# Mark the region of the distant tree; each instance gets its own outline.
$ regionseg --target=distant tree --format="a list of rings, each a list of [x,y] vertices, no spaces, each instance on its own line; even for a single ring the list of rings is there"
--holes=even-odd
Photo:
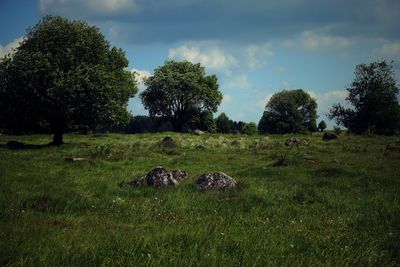
[[[256,124],[253,122],[249,122],[251,123],[246,123],[243,128],[242,131],[243,134],[252,135],[256,135],[258,133],[258,129]]]
[[[327,125],[325,121],[323,120],[321,120],[318,125],[318,127],[319,131],[323,132],[327,127]]]
[[[222,99],[222,95],[218,88],[217,77],[214,75],[206,76],[204,67],[199,64],[195,64],[185,61],[181,62],[173,61],[168,61],[162,66],[157,68],[154,75],[145,80],[145,84],[148,88],[142,92],[140,96],[144,106],[149,112],[151,117],[164,117],[170,120],[173,126],[175,131],[182,131],[184,125],[203,112],[215,112]]]
[[[231,131],[231,124],[229,119],[225,113],[223,111],[216,119],[217,132],[222,133],[230,133]]]
[[[133,116],[130,121],[128,125],[126,126],[125,131],[127,133],[133,134],[140,133],[150,133],[159,132],[172,131],[173,129],[171,124],[169,121],[162,118],[152,118],[148,116],[138,115],[140,116]]]
[[[316,123],[317,113],[316,115],[317,102],[301,89],[287,91],[285,90],[273,95],[267,104],[264,112],[258,127],[260,133],[270,133],[274,134],[293,133],[297,133],[309,131],[313,132],[317,130]]]
[[[61,17],[47,16],[35,26],[27,30],[27,35],[15,53],[0,60],[0,122],[1,126],[15,132],[28,131],[39,125],[48,125],[53,135],[53,144],[58,145],[63,144],[63,134],[67,129],[69,125],[83,125],[93,129],[100,124],[115,125],[122,124],[129,120],[129,114],[126,108],[128,100],[137,92],[137,85],[132,75],[124,69],[128,66],[128,62],[123,51],[114,47],[110,49],[110,45],[104,38],[99,29],[81,21],[71,21]]]
[[[345,127],[350,131],[357,134],[367,133],[386,134],[393,134],[399,130],[400,116],[400,110],[397,97],[399,90],[396,84],[395,75],[392,66],[393,62],[380,61],[374,62],[368,65],[362,64],[356,66],[355,74],[355,78],[352,84],[346,88],[349,94],[346,99],[352,107],[346,108],[339,104],[334,104],[330,110],[329,119],[335,119],[336,123]]]
[[[230,120],[231,130],[232,133],[235,134],[242,134],[243,132],[243,127],[244,127],[246,123],[242,121],[236,121]]]
[[[209,133],[214,133],[218,130],[217,129],[216,123],[211,112],[202,112],[200,115],[200,119],[199,128],[204,131],[211,132]]]

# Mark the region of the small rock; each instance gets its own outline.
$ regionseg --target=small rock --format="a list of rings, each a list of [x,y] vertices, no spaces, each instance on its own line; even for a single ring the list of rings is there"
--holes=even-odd
[[[308,145],[308,144],[307,140],[306,140],[302,138],[292,137],[294,138],[290,138],[286,140],[285,145],[287,146],[296,145],[305,144],[303,145]]]
[[[209,190],[213,189],[220,190],[224,190],[224,189],[236,187],[237,183],[233,178],[222,172],[216,172],[212,173],[206,173],[198,177],[195,182],[195,185],[198,189],[203,190]]]
[[[391,143],[386,146],[386,150],[390,151],[399,152],[400,152],[400,143]]]
[[[325,134],[324,132],[323,139],[324,140],[332,140],[338,138],[338,136],[336,134],[332,133],[330,133],[326,132]]]
[[[168,146],[176,146],[176,142],[169,136],[166,136],[166,138],[165,136],[161,142],[163,145]]]
[[[7,141],[6,146],[12,149],[17,149],[24,148],[25,144],[21,142],[13,140],[8,142]]]
[[[172,177],[176,180],[178,181],[187,178],[187,172],[182,170],[173,170],[172,172],[171,170]]]
[[[193,132],[193,134],[198,135],[203,135],[206,133],[198,129],[195,129]]]
[[[68,157],[64,159],[68,161],[73,161],[73,162],[77,161],[81,161],[86,160],[86,158],[74,157]]]

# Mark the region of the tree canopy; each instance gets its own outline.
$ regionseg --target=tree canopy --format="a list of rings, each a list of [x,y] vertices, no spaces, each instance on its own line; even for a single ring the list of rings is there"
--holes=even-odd
[[[133,76],[125,68],[129,65],[124,53],[121,49],[110,46],[98,29],[81,21],[73,21],[57,16],[46,16],[35,26],[27,30],[27,34],[14,55],[7,56],[0,61],[0,116],[1,126],[15,132],[30,130],[40,124],[48,124],[54,136],[53,144],[62,144],[62,136],[69,124],[78,125],[85,125],[93,128],[99,124],[118,124],[129,119],[126,108],[128,100],[137,92],[137,85]]]
[[[164,117],[170,120],[175,131],[182,131],[185,124],[200,116],[204,112],[216,112],[219,105],[222,99],[222,95],[218,88],[217,77],[214,75],[206,76],[204,67],[199,64],[194,64],[187,61],[180,62],[171,60],[156,69],[154,75],[145,80],[145,85],[148,87],[140,95],[143,104],[152,117],[157,116]]]
[[[327,127],[327,125],[325,121],[323,120],[321,120],[318,125],[318,127],[319,131],[323,132]]]
[[[317,104],[315,100],[308,94],[301,89],[287,91],[284,90],[273,95],[267,104],[264,112],[258,126],[260,133],[285,134],[283,133],[297,133],[309,131],[312,132],[316,131],[316,120],[317,116],[316,112]]]
[[[335,119],[336,123],[345,127],[350,131],[359,134],[366,133],[389,134],[393,134],[399,129],[400,117],[400,110],[397,96],[400,90],[396,85],[395,75],[392,69],[392,62],[381,61],[368,64],[361,64],[356,66],[355,73],[355,80],[346,88],[349,94],[346,100],[352,106],[347,108],[339,104],[332,105],[329,115],[330,119]]]

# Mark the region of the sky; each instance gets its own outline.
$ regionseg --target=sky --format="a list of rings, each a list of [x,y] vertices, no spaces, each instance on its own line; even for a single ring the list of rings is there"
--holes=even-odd
[[[384,59],[392,60],[397,81],[400,76],[400,0],[283,0],[277,1],[257,0],[38,0],[0,0],[0,57],[15,49],[26,33],[26,29],[37,24],[44,15],[59,15],[72,19],[83,20],[98,27],[112,46],[123,48],[129,61],[129,70],[136,71],[139,81],[153,74],[155,69],[167,60],[187,60],[204,65],[207,74],[216,74],[223,99],[216,115],[224,111],[231,119],[258,123],[268,100],[273,94],[280,91],[300,88],[309,93],[318,103],[318,121],[325,120],[330,128],[335,124],[325,117],[333,103],[344,103],[347,94],[345,88],[353,81],[355,65]],[[138,93],[129,103],[128,108],[134,115],[148,114],[142,105]],[[141,82],[140,91],[146,89]]]

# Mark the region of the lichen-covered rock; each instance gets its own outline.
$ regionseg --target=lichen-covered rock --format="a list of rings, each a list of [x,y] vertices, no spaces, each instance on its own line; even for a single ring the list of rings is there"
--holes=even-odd
[[[287,139],[285,143],[286,146],[296,145],[305,144],[303,145],[308,145],[308,144],[307,140],[306,140],[302,138],[293,137],[288,139]]]
[[[338,136],[336,134],[332,133],[330,133],[326,132],[325,134],[324,132],[323,139],[324,140],[332,140],[338,138]]]
[[[173,170],[172,172],[171,170],[172,177],[176,180],[178,181],[181,180],[185,179],[187,176],[187,172],[182,170]]]
[[[133,187],[138,187],[144,185],[152,186],[158,188],[159,188],[177,185],[179,180],[183,180],[188,176],[186,171],[181,170],[177,170],[169,171],[162,167],[158,166],[149,172],[144,176],[135,178],[127,183],[128,186]]]
[[[224,189],[236,187],[237,183],[233,178],[222,172],[216,172],[212,173],[206,173],[198,177],[195,182],[195,185],[198,189],[203,190],[209,190],[213,189],[218,190],[224,190]]]

